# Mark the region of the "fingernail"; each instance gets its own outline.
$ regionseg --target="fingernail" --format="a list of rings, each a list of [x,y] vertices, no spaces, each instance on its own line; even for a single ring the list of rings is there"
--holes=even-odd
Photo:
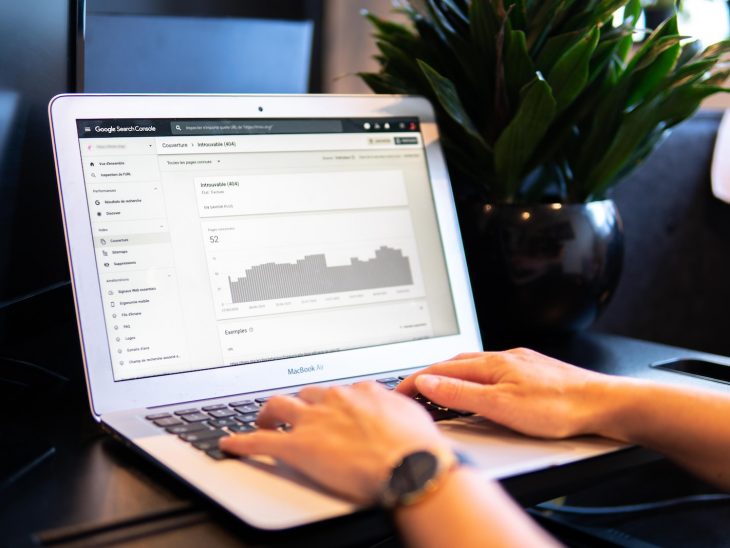
[[[420,375],[415,379],[415,383],[418,389],[422,392],[425,390],[432,390],[436,389],[440,381],[439,377],[432,375]]]
[[[230,443],[228,437],[223,437],[219,439],[219,445],[220,447],[224,447],[228,445]]]

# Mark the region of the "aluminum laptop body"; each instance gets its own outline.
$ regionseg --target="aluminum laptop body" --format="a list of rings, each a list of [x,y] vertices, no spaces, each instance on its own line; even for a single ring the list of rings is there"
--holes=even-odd
[[[278,393],[292,393],[304,385],[351,383],[367,379],[393,379],[461,352],[482,349],[452,195],[432,107],[424,98],[397,96],[62,95],[53,99],[49,107],[60,196],[90,404],[93,416],[117,437],[248,524],[265,530],[290,528],[351,513],[358,508],[317,488],[291,470],[265,459],[217,459],[164,427],[207,412],[206,423],[233,424],[245,418],[246,403]],[[501,478],[616,450],[620,445],[599,438],[548,442],[518,436],[471,416],[439,423],[446,435],[490,478]]]

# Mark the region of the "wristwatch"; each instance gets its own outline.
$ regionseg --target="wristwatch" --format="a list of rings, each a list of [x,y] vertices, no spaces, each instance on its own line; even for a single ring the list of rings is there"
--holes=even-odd
[[[393,509],[400,506],[408,506],[416,503],[438,488],[449,472],[458,467],[461,461],[454,453],[437,454],[427,450],[420,450],[407,455],[394,467],[379,494],[378,501],[381,506],[387,509]]]

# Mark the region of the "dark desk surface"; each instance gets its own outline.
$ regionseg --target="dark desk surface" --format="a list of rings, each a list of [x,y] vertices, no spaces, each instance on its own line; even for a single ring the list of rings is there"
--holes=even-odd
[[[74,541],[99,543],[112,541],[124,544],[226,545],[372,545],[392,534],[392,528],[385,514],[371,512],[285,534],[261,534],[237,523],[186,488],[176,483],[138,456],[105,436],[91,418],[86,399],[72,313],[68,308],[69,290],[63,289],[48,297],[42,308],[47,311],[52,304],[60,312],[47,326],[33,308],[24,310],[20,316],[5,319],[2,355],[21,357],[52,368],[69,377],[69,381],[51,385],[43,395],[20,405],[8,399],[2,420],[3,439],[29,447],[36,444],[38,457],[53,448],[37,465],[0,490],[0,538],[12,545],[26,545],[39,539],[50,545]],[[653,378],[663,381],[730,390],[729,386],[650,369],[649,362],[697,353],[660,345],[605,335],[587,333],[559,343],[541,345],[540,350],[567,361],[599,371]],[[528,505],[559,496],[631,467],[659,459],[657,455],[641,449],[630,449],[619,453],[504,480],[503,485],[522,503]]]

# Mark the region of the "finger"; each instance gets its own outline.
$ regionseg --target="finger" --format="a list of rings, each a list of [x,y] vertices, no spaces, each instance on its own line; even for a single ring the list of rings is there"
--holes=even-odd
[[[236,434],[221,438],[219,442],[220,449],[233,454],[242,456],[257,455],[265,455],[284,460],[293,452],[291,436],[279,432],[265,431],[257,431],[257,432],[242,434]]]
[[[386,390],[384,386],[379,383],[372,381],[361,381],[350,386],[357,391],[368,393],[374,391],[380,392],[382,390]]]
[[[466,353],[461,353],[446,361],[450,362],[483,357],[490,353],[480,352],[464,352]]]
[[[419,376],[415,381],[415,385],[419,392],[429,400],[441,406],[456,409],[477,412],[485,406],[487,386],[480,384],[456,378],[426,374]]]
[[[307,404],[298,398],[287,396],[275,396],[266,403],[260,412],[256,420],[256,424],[261,428],[275,428],[282,423],[287,423],[295,426],[303,410],[306,408]]]
[[[312,404],[321,403],[324,399],[326,393],[328,389],[326,387],[318,386],[309,386],[299,390],[298,397],[305,402]]]
[[[452,377],[475,382],[490,384],[496,382],[495,368],[494,367],[498,361],[490,354],[478,354],[477,357],[453,361],[448,361],[433,365],[423,370],[408,377],[397,386],[396,390],[402,394],[414,396],[418,391],[415,385],[415,381],[419,375],[427,374]]]

